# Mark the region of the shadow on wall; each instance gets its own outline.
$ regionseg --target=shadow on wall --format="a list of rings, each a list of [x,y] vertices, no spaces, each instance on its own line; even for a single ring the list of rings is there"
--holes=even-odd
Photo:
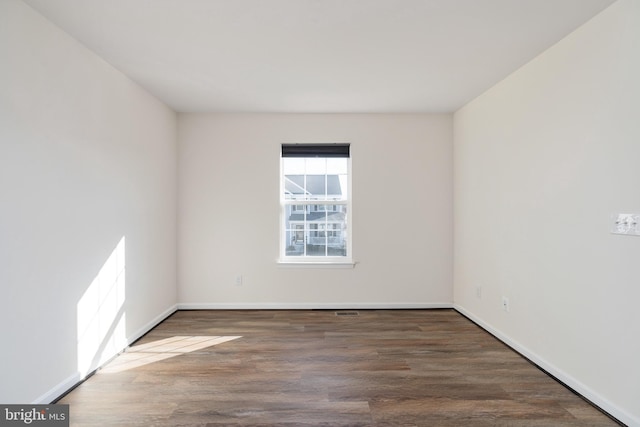
[[[127,345],[125,304],[126,296],[126,274],[125,237],[123,236],[77,304],[77,368],[81,378],[85,378],[88,374],[122,350]]]

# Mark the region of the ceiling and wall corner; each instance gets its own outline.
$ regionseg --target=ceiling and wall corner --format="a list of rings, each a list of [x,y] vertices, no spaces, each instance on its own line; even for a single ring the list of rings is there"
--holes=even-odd
[[[455,111],[568,34],[610,4],[614,0],[321,0],[216,0],[157,0],[151,1],[109,0],[23,0],[43,15],[178,112],[395,113],[418,112],[439,113]]]

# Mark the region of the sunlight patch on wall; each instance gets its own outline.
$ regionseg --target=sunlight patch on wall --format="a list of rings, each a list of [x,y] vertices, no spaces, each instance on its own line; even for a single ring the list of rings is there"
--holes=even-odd
[[[121,372],[180,355],[185,354],[230,341],[240,338],[242,336],[176,336],[169,338],[148,343],[132,347],[115,359],[105,367],[98,372],[100,373],[114,373]]]
[[[125,238],[124,235],[100,270],[77,304],[77,331],[78,371],[82,378],[122,350],[128,344],[126,338],[126,317],[124,312],[125,292],[126,285],[125,278]]]

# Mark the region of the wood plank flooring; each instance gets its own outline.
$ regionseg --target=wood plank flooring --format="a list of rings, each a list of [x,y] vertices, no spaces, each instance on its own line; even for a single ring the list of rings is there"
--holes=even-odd
[[[179,311],[155,328],[128,350],[58,402],[70,404],[71,425],[78,426],[484,426],[612,426],[619,425],[454,310],[360,310],[358,316],[337,316],[334,311]]]

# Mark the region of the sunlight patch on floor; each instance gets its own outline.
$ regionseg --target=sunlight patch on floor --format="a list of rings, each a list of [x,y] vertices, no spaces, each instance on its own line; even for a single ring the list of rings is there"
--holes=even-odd
[[[169,338],[135,346],[128,349],[105,367],[98,372],[100,373],[116,373],[121,372],[180,355],[189,353],[237,339],[242,336],[176,336]]]

